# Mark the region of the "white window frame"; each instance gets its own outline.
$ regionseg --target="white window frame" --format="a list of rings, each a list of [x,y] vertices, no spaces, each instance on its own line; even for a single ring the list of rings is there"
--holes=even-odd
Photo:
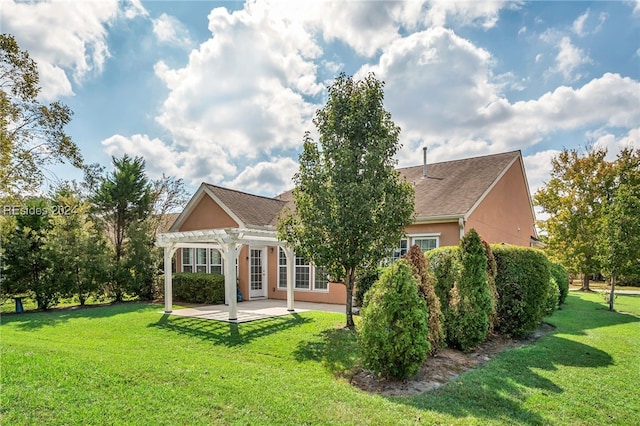
[[[208,250],[208,272],[211,273],[217,273],[219,272],[213,272],[213,268],[216,267],[215,268],[219,267],[220,271],[220,274],[224,275],[224,269],[222,255],[221,251],[217,249],[213,248],[209,249]],[[218,252],[219,259],[220,263],[213,263],[213,253],[214,251]]]
[[[209,256],[208,249],[204,248],[193,248],[194,272],[206,273],[210,272],[209,271],[208,260]],[[201,253],[201,250],[204,250],[204,262],[199,264],[199,253]],[[204,268],[204,270],[200,272],[199,268]]]
[[[316,266],[309,262],[303,265],[295,263],[294,268],[294,291],[309,292],[322,292],[326,293],[329,292],[329,287],[330,283],[327,278],[326,287],[327,288],[317,287],[316,279],[321,272],[317,270]],[[278,250],[278,283],[277,288],[280,290],[287,290],[286,279],[286,270],[287,264],[283,249],[279,247]],[[308,268],[309,274],[309,281],[307,287],[296,287],[297,268]],[[298,260],[302,258],[294,255],[295,259]],[[284,263],[280,262],[284,260]]]
[[[184,247],[183,249],[182,247],[181,258],[181,272],[193,272],[194,265],[193,250],[192,248],[188,248]],[[189,256],[189,262],[188,264],[185,260],[185,253],[189,253],[188,258]],[[185,266],[186,267],[192,268],[189,270],[185,270]]]
[[[423,233],[419,234],[413,234],[409,235],[410,241],[411,243],[409,247],[410,247],[416,244],[415,241],[418,240],[424,240],[431,239],[436,241],[436,243],[434,249],[440,247],[440,239],[441,233]]]

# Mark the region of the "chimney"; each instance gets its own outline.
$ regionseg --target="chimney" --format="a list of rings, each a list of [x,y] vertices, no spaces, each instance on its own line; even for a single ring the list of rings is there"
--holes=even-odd
[[[427,147],[423,147],[423,178],[426,178],[427,176]]]

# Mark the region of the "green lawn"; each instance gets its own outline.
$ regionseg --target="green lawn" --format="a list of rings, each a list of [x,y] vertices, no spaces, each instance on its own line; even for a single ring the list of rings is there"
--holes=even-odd
[[[343,323],[344,315],[313,312],[238,325],[162,315],[160,305],[133,303],[105,307],[3,316],[0,331],[2,351],[0,424],[404,424],[634,424],[640,405],[637,389],[640,378],[640,296],[618,296],[616,307],[621,313],[607,312],[600,294],[571,294],[565,307],[548,320],[558,328],[530,346],[504,352],[479,369],[470,372],[438,390],[420,396],[391,398],[367,394],[349,385],[341,376],[358,365],[358,356],[353,334],[335,327]]]

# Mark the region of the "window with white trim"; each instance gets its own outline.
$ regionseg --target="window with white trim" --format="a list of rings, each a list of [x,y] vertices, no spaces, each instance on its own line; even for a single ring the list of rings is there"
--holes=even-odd
[[[431,237],[421,236],[419,237],[414,237],[412,240],[414,245],[418,245],[423,252],[434,249],[438,247],[438,243],[439,237]]]
[[[325,268],[317,267],[312,264],[306,259],[300,256],[295,256],[294,284],[294,289],[299,290],[309,290],[328,291],[328,274]],[[287,261],[285,253],[283,249],[279,247],[278,264],[278,288],[284,290],[287,288]]]
[[[193,266],[192,249],[188,248],[182,248],[182,272],[193,272]]]
[[[314,290],[328,290],[328,283],[329,285],[328,274],[326,268],[318,267],[314,267]]]
[[[195,261],[196,266],[195,271],[201,273],[207,273],[207,248],[195,248]]]
[[[391,263],[395,262],[397,260],[406,254],[408,250],[408,239],[406,238],[402,238],[399,243],[398,247],[394,248],[392,254],[391,259]]]
[[[285,253],[282,248],[278,248],[279,255],[278,260],[279,258],[278,265],[278,288],[283,289],[287,289],[287,261]]]
[[[220,251],[216,249],[210,249],[209,272],[217,274],[223,274],[222,260],[222,256]]]
[[[311,277],[310,268],[310,264],[305,258],[300,256],[295,256],[295,272],[294,289],[310,289],[310,275]]]

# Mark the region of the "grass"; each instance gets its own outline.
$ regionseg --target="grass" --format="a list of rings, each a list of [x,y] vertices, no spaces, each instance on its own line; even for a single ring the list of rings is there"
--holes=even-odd
[[[565,307],[547,320],[558,328],[531,345],[500,354],[479,369],[471,371],[432,393],[410,397],[386,397],[368,394],[350,386],[343,378],[360,365],[354,333],[338,328],[345,320],[341,314],[310,312],[237,325],[205,320],[162,315],[160,305],[131,303],[95,308],[3,316],[0,330],[2,355],[0,424],[348,424],[634,424],[640,406],[636,386],[640,381],[640,296],[618,296],[616,307],[624,313],[606,311],[601,294],[570,294]]]

